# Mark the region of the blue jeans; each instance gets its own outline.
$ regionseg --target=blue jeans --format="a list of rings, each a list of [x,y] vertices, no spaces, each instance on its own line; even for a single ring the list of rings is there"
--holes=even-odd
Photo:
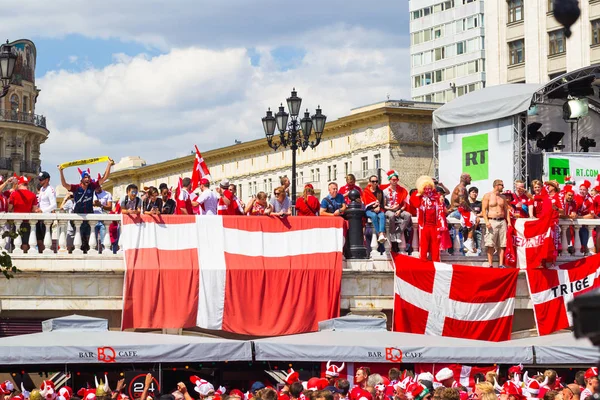
[[[103,222],[98,222],[95,227],[96,240],[98,244],[98,250],[100,250],[102,245],[104,241],[104,238],[106,234],[106,228]]]
[[[371,210],[367,210],[366,212],[366,216],[371,220],[375,230],[377,234],[382,233],[380,232],[385,232],[385,221],[386,223],[385,215],[383,212],[375,213],[375,212]]]
[[[461,229],[457,229],[453,226],[449,228],[449,233],[452,241],[453,247],[454,245],[455,236],[458,235],[460,243],[460,252],[464,255],[464,251],[463,244],[465,239],[462,234]],[[459,211],[455,210],[446,217],[451,218],[455,218],[459,220],[461,219],[461,215]],[[453,248],[448,251],[452,254],[453,254],[454,250]]]

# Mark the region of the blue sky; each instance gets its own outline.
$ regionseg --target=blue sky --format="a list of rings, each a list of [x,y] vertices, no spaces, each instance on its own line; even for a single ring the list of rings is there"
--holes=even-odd
[[[275,107],[286,98],[293,86],[304,100],[303,106],[313,110],[319,104],[330,121],[348,114],[351,108],[383,100],[388,93],[393,98],[409,98],[408,1],[383,0],[373,4],[354,0],[305,1],[301,4],[269,0],[232,0],[225,2],[218,0],[178,0],[171,2],[159,0],[54,0],[50,2],[23,0],[17,9],[6,9],[0,31],[8,39],[29,38],[37,45],[36,84],[41,91],[35,112],[47,116],[50,136],[42,146],[43,167],[51,172],[59,162],[108,154],[117,161],[124,156],[138,156],[152,163],[188,154],[195,143],[203,151],[233,144],[235,140],[248,141],[263,137],[260,119],[268,107]]]

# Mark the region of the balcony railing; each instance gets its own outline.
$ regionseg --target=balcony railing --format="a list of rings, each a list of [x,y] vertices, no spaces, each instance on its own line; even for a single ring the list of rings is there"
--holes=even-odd
[[[34,213],[30,214],[4,213],[0,215],[0,231],[4,232],[8,229],[21,228],[22,222],[28,222],[32,228],[27,243],[30,249],[25,252],[20,248],[24,241],[20,233],[15,239],[5,238],[0,238],[0,246],[15,255],[40,258],[60,256],[69,257],[122,257],[121,239],[119,235],[117,254],[112,254],[110,236],[108,229],[112,221],[121,221],[121,216],[112,214],[76,214],[56,213],[46,214]],[[600,226],[600,219],[579,219],[574,221],[566,220],[560,220],[561,238],[562,248],[559,252],[559,260],[583,257],[579,235],[580,229],[588,229],[591,236],[593,229]],[[46,228],[43,243],[45,248],[41,254],[38,250],[35,226],[38,221],[42,221]],[[82,250],[81,225],[87,221],[90,226],[89,250]],[[373,259],[384,257],[389,259],[389,243],[385,242],[386,252],[382,257],[377,251],[377,237],[373,235],[371,243],[371,255]],[[414,250],[413,255],[418,257],[419,239],[417,221],[413,217],[413,233],[412,246]],[[574,229],[574,243],[572,255],[568,253],[569,243],[567,239],[567,231],[572,225]],[[97,236],[95,227],[99,222],[103,222],[106,229],[103,239]],[[460,242],[457,235],[454,240],[454,256],[460,256]],[[458,220],[448,217],[448,226],[460,229],[460,224]],[[401,250],[405,249],[406,243],[400,243]],[[485,231],[485,225],[482,225],[482,235]],[[260,218],[242,216],[238,218]]]
[[[5,121],[22,123],[29,124],[40,127],[46,128],[46,117],[42,115],[38,115],[30,113],[31,112],[26,113],[17,111],[9,110],[0,110],[0,121]]]

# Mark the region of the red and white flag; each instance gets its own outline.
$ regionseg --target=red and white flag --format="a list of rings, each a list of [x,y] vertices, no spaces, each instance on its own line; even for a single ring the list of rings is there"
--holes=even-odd
[[[123,328],[147,328],[151,329],[197,327],[258,336],[286,335],[317,330],[319,321],[339,316],[342,268],[343,220],[335,217],[294,217],[290,218],[218,216],[169,215],[133,217],[123,215],[121,238],[125,253],[126,274],[124,284]]]
[[[567,311],[567,304],[577,296],[600,286],[600,253],[574,261],[566,263],[552,269],[535,269],[526,271],[528,284],[535,315],[537,329],[539,335],[546,335],[562,329],[566,329],[573,325],[571,313]]]
[[[196,145],[195,147],[196,153],[194,163],[191,180],[192,184],[192,192],[199,186],[201,178],[206,178],[210,176],[210,172]]]
[[[514,269],[496,269],[457,265],[426,261],[403,255],[394,254],[395,270],[395,290],[393,330],[401,332],[465,338],[481,340],[498,341],[509,340],[512,328],[518,270]]]
[[[477,383],[475,380],[475,375],[479,373],[484,375],[488,372],[492,371],[496,371],[497,367],[495,366],[471,366],[459,364],[430,364],[424,363],[422,364],[415,364],[415,375],[426,372],[432,373],[434,376],[442,369],[447,367],[454,372],[454,379],[464,387],[471,388]]]
[[[555,248],[552,235],[553,223],[552,213],[548,212],[542,215],[540,219],[518,218],[514,221],[513,242],[516,267],[520,269],[539,268],[544,260],[553,260]]]

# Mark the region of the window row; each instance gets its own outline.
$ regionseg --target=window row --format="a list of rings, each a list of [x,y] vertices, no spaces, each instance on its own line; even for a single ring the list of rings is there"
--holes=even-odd
[[[414,68],[422,65],[428,65],[435,61],[438,61],[464,54],[471,53],[484,49],[484,38],[482,37],[475,38],[451,44],[443,47],[439,47],[434,49],[412,55],[411,63]]]
[[[411,12],[411,19],[413,20],[417,19],[422,18],[431,14],[438,13],[455,7],[455,1],[459,4],[466,4],[474,2],[475,0],[448,0],[440,3],[417,10]]]
[[[483,14],[474,14],[474,15],[442,25],[437,26],[432,28],[428,28],[411,34],[411,45],[415,45],[437,39],[453,35],[461,32],[480,27],[483,27],[483,20],[484,22]]]
[[[548,32],[548,55],[550,56],[562,54],[566,52],[566,38],[562,29]],[[524,39],[520,39],[508,43],[508,56],[509,65],[517,65],[525,62],[525,46]],[[600,20],[592,21],[592,44],[600,44]]]
[[[485,61],[484,59],[480,59],[469,62],[430,72],[427,72],[419,75],[413,76],[412,87],[415,88],[445,81],[469,75],[480,72],[484,72]]]
[[[467,93],[469,93],[482,88],[485,87],[484,82],[478,82],[462,86],[457,86],[453,88],[438,92],[429,94],[422,96],[418,96],[413,98],[414,101],[420,101],[442,103],[448,102]]]

